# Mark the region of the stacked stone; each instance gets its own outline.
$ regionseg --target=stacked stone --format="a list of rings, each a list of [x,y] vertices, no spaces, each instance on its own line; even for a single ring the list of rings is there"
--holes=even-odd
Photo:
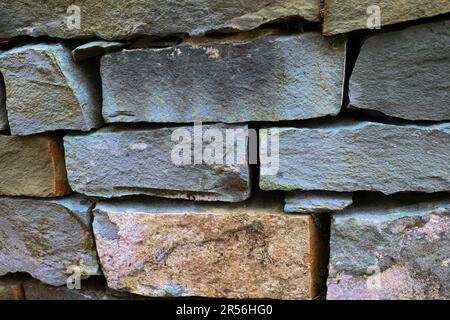
[[[226,1],[179,2],[133,0],[123,4],[112,1],[50,0],[45,6],[13,0],[0,3],[0,40],[22,36],[49,37],[47,41],[12,42],[0,52],[0,277],[0,299],[122,299],[193,296],[222,298],[314,299],[324,295],[327,282],[329,299],[450,299],[450,199],[447,193],[450,189],[450,81],[450,22],[446,17],[408,25],[384,26],[450,13],[448,0],[429,5],[416,1],[380,1],[382,32],[366,32],[357,60],[345,49],[355,34],[341,34],[366,28],[369,3],[331,0]],[[305,30],[286,33],[276,26],[299,17]],[[69,290],[65,285],[81,282],[82,290]],[[260,128],[258,139],[252,139],[251,128]],[[105,39],[91,42],[81,40],[94,37]],[[85,42],[76,48],[72,39]],[[260,26],[276,21],[272,28]],[[106,284],[97,277],[103,273]]]

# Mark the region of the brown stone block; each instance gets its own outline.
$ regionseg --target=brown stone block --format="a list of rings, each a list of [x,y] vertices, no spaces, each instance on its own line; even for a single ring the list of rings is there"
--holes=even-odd
[[[249,203],[233,205],[201,204],[148,199],[133,203],[128,200],[100,202],[95,209],[94,231],[99,256],[110,288],[153,297],[188,296],[239,298],[307,299],[316,298],[320,292],[323,267],[326,254],[326,240],[319,226],[311,216],[283,214],[281,201],[277,202],[258,200],[257,204]]]
[[[64,156],[64,149],[61,139],[56,137],[44,136],[37,136],[21,137],[0,135],[0,195],[17,196],[49,197],[62,196],[71,192],[67,179]]]

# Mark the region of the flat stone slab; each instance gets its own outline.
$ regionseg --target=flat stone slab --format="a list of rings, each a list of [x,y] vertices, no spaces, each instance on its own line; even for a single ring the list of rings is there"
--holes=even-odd
[[[64,158],[64,152],[62,140],[56,137],[44,136],[37,136],[21,137],[0,135],[0,195],[16,196],[47,197],[63,196],[63,195],[71,192],[70,188],[68,184]]]
[[[48,36],[60,38],[98,37],[108,40],[128,38],[144,35],[164,35],[178,33],[189,33],[193,35],[215,30],[249,30],[269,22],[284,18],[298,16],[310,21],[320,22],[320,2],[316,0],[232,0],[225,2],[220,0],[178,1],[156,0],[128,0],[124,1],[110,0],[101,1],[93,0],[52,0],[46,1],[45,5],[33,1],[12,0],[0,2],[0,38],[8,38],[25,35],[38,36]]]
[[[79,268],[79,274],[82,279],[100,272],[90,227],[91,223],[91,209],[94,204],[79,195],[60,199],[39,199],[0,197],[0,234],[6,235],[0,238],[0,276],[8,273],[25,272],[47,284],[58,286],[65,285],[68,277],[76,273],[69,267]]]
[[[73,59],[77,62],[81,61],[113,52],[119,51],[126,47],[126,43],[121,42],[99,41],[93,41],[79,46],[72,50]]]
[[[309,299],[317,295],[319,270],[323,251],[323,242],[311,216],[283,214],[281,203],[259,200],[253,204],[247,203],[236,205],[199,204],[194,202],[143,199],[137,202],[127,200],[99,202],[95,208],[94,233],[101,263],[110,288],[153,297],[174,297],[195,296],[215,298],[263,298],[286,299]]]
[[[288,213],[301,213],[306,214],[332,212],[340,211],[353,204],[351,193],[342,193],[318,191],[293,191],[286,194],[284,211]]]
[[[345,58],[345,42],[342,38],[329,40],[314,32],[310,32],[289,36],[265,36],[232,42],[183,44],[178,46],[166,49],[148,49],[125,51],[106,55],[102,58],[101,67],[103,90],[103,115],[106,122],[142,122],[187,123],[197,121],[235,123],[251,121],[272,121],[306,119],[338,114],[342,104]]]
[[[81,64],[76,64],[73,60],[70,49],[60,44],[33,44],[19,47],[0,53],[0,70],[3,74],[6,88],[6,106],[12,135],[28,135],[42,132],[58,130],[77,130],[88,131],[93,128],[99,127],[103,122],[101,114],[101,93],[95,75],[95,69]]]
[[[448,123],[424,126],[408,125],[392,125],[370,122],[336,122],[321,127],[313,126],[302,128],[280,128],[279,133],[260,131],[260,141],[273,141],[278,138],[279,144],[279,170],[273,175],[261,174],[260,187],[264,190],[319,190],[345,192],[360,191],[378,191],[388,194],[407,191],[437,192],[450,190],[450,173],[448,169],[450,161],[450,127]],[[267,164],[262,163],[262,173]],[[272,133],[271,137],[267,137],[267,132]]]
[[[92,196],[107,197],[114,197],[143,194],[164,197],[196,200],[237,202],[247,199],[250,195],[250,183],[246,137],[235,140],[235,149],[228,156],[221,143],[219,149],[223,151],[223,156],[217,155],[217,161],[206,162],[204,157],[198,163],[194,154],[211,154],[205,139],[205,145],[200,147],[200,153],[192,146],[195,137],[193,126],[150,129],[124,129],[116,127],[109,127],[90,134],[79,135],[71,134],[64,137],[65,152],[69,183],[74,191]],[[238,135],[247,131],[247,125],[219,125],[203,126],[203,135],[209,130],[215,130],[227,141],[225,137],[227,131]],[[172,158],[173,153],[179,155],[180,147],[185,148],[187,163],[175,163]],[[180,144],[176,133],[182,131],[186,136]],[[241,160],[238,152],[243,149]],[[175,133],[175,141],[171,139]],[[234,154],[234,159],[229,160]],[[240,140],[240,146],[236,143]]]
[[[450,12],[450,4],[448,0],[436,0],[432,1],[412,0],[405,1],[403,0],[381,0],[377,1],[367,0],[325,0],[324,10],[323,33],[326,35],[333,35],[361,29],[368,29],[368,19],[372,24],[375,11],[370,7],[375,5],[379,7],[380,24],[383,26],[430,17]]]
[[[357,207],[353,207],[333,216],[331,227],[330,252],[330,272],[328,283],[327,299],[332,300],[376,299],[389,300],[419,300],[450,299],[450,201],[448,197],[439,200],[411,203],[411,196],[408,203],[391,202],[386,200]]]
[[[450,119],[450,55],[450,20],[418,25],[404,29],[400,31],[381,33],[370,36],[364,41],[350,80],[349,88],[350,102],[350,107],[377,111],[386,115],[411,120],[430,120],[441,121]]]

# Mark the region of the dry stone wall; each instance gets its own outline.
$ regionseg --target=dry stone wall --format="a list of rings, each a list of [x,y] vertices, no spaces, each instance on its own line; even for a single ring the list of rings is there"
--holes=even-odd
[[[337,1],[333,0],[197,1],[45,1],[4,0],[0,2],[0,300],[102,300],[177,297],[294,299],[450,299],[450,7],[448,1]]]

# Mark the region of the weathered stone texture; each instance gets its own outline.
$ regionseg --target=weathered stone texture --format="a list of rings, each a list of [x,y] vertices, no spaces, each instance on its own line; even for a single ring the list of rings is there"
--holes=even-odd
[[[60,44],[33,44],[19,47],[0,53],[0,70],[3,74],[6,88],[6,106],[8,113],[8,121],[13,135],[27,135],[42,132],[63,129],[68,129],[88,131],[101,125],[103,120],[101,114],[101,94],[99,90],[99,84],[95,78],[95,70],[90,67],[74,63],[70,49]]]
[[[221,205],[152,200],[133,202],[128,201],[100,202],[95,209],[94,230],[99,255],[109,287],[148,296],[190,296],[244,298],[305,299],[316,296],[318,288],[317,279],[321,256],[324,252],[318,236],[319,232],[311,217],[300,215],[286,215],[281,211],[283,206],[260,200],[257,205]]]
[[[263,130],[260,135],[260,140],[270,140],[279,137],[279,171],[274,175],[261,175],[260,186],[263,190],[321,190],[345,192],[362,190],[369,191],[380,191],[386,194],[390,194],[405,191],[420,191],[429,193],[450,190],[450,173],[448,169],[450,161],[450,130],[448,123],[426,126],[404,125],[391,125],[370,122],[346,123],[336,122],[325,127],[293,128],[281,128],[279,133],[268,138]]]
[[[342,210],[353,204],[351,193],[342,193],[318,191],[313,192],[303,191],[293,191],[286,194],[284,211],[288,213],[302,213],[306,214],[311,213],[317,213],[334,212]]]
[[[412,120],[450,120],[450,53],[450,21],[443,21],[413,26],[400,31],[377,34],[368,37],[363,44],[350,80],[350,86],[349,90],[351,107],[378,111],[387,115]]]
[[[72,50],[73,59],[77,62],[81,61],[95,57],[114,52],[119,51],[125,47],[127,43],[120,42],[98,41],[93,41],[79,46]]]
[[[370,6],[376,5],[380,8],[381,25],[383,26],[401,22],[414,20],[422,18],[430,17],[450,12],[450,2],[447,0],[435,0],[431,1],[415,0],[379,0],[375,1],[369,0],[325,0],[323,29],[324,35],[331,35],[343,33],[355,30],[368,28],[368,18],[372,22],[373,11],[368,11]]]
[[[0,135],[0,195],[19,196],[48,197],[61,196],[70,192],[70,188],[68,184],[65,166],[63,144],[61,140],[55,137],[41,136],[19,137]]]
[[[74,273],[68,269],[71,265],[80,267],[82,279],[100,272],[92,235],[90,229],[92,203],[81,197],[75,196],[61,199],[41,199],[0,197],[0,275],[17,272],[26,272],[35,278],[52,285],[65,285],[68,277]]]
[[[225,2],[221,0],[201,0],[197,1],[185,0],[178,1],[156,0],[129,0],[125,1],[109,0],[51,0],[43,3],[32,0],[7,0],[0,3],[0,38],[7,38],[23,35],[41,36],[45,35],[62,38],[83,37],[98,37],[110,40],[135,37],[141,35],[161,35],[177,33],[184,33],[197,34],[212,30],[226,29],[243,30],[249,30],[271,21],[292,16],[298,16],[311,21],[319,21],[319,0],[230,0]],[[76,18],[71,5],[78,6],[80,13],[80,29],[73,23]]]
[[[6,105],[6,95],[5,90],[3,77],[0,71],[0,130],[4,130],[8,128],[9,127],[7,118]]]
[[[182,123],[198,121],[230,123],[252,121],[272,121],[304,119],[338,114],[342,103],[345,56],[345,41],[341,39],[326,39],[318,33],[309,32],[290,36],[266,36],[232,42],[227,41],[186,44],[162,50],[149,49],[126,51],[103,56],[101,69],[103,88],[103,115],[106,122],[167,122]]]
[[[142,194],[185,199],[215,201],[241,201],[247,199],[250,194],[250,183],[246,144],[247,138],[243,136],[240,140],[243,144],[245,155],[240,163],[239,157],[235,157],[235,161],[228,161],[225,149],[222,164],[208,164],[204,161],[200,164],[194,164],[193,154],[197,152],[193,149],[190,165],[175,164],[172,160],[172,154],[180,144],[178,140],[173,142],[171,137],[175,130],[184,130],[193,137],[193,127],[181,127],[146,129],[123,129],[116,127],[109,127],[90,134],[64,136],[66,160],[69,182],[73,189],[78,192],[93,196],[113,197]],[[227,126],[219,125],[203,126],[203,133],[210,129],[216,129],[225,136],[225,129],[246,131],[248,126],[240,125],[233,125]],[[192,150],[191,141],[186,140],[181,143],[187,149]],[[206,139],[203,148],[203,154],[208,153]],[[240,149],[235,143],[234,156]]]
[[[446,199],[410,204],[391,203],[385,201],[347,209],[341,213],[334,215],[331,227],[330,270],[327,299],[419,299],[450,299],[450,200]]]

